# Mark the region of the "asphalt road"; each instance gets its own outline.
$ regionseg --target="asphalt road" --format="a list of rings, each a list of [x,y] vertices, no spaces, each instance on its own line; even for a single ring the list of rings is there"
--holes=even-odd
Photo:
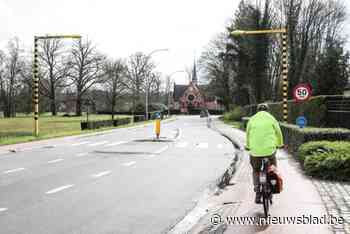
[[[154,126],[126,129],[119,129],[103,134],[45,141],[45,145],[31,148],[14,153],[0,155],[0,233],[24,233],[28,234],[53,233],[82,233],[86,234],[111,233],[165,233],[192,209],[201,195],[224,171],[232,159],[234,149],[229,141],[206,126],[206,120],[193,115],[193,117],[180,117],[176,120],[162,125],[162,142],[153,142]]]

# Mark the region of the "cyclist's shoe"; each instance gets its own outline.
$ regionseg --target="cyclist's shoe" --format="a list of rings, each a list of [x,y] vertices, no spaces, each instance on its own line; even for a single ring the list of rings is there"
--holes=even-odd
[[[262,203],[261,198],[262,198],[262,194],[260,192],[256,192],[255,203],[257,204],[261,204]]]

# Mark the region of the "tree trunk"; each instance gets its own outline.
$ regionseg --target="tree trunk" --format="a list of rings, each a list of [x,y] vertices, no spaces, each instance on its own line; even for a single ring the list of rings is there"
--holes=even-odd
[[[56,105],[56,103],[55,98],[52,98],[51,101],[50,109],[51,109],[52,116],[57,116]]]
[[[76,101],[76,115],[78,116],[82,116],[82,102],[81,98],[82,99],[81,95],[78,95]]]

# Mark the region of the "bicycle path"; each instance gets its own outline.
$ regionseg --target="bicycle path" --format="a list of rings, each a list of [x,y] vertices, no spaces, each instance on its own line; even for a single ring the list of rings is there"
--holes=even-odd
[[[269,225],[247,224],[247,220],[256,218],[252,221],[257,221],[259,217],[263,217],[263,206],[259,204],[254,204],[254,194],[252,186],[252,182],[251,169],[247,152],[242,153],[240,164],[236,173],[231,180],[231,185],[227,187],[211,199],[211,207],[208,211],[207,215],[201,219],[199,223],[192,229],[190,233],[257,233],[255,232],[272,234],[277,233],[303,233],[307,234],[312,233],[324,234],[329,233],[333,233],[330,225],[324,224],[320,225],[312,224],[306,224],[311,215],[313,224],[318,219],[328,214],[317,190],[310,179],[303,174],[297,161],[284,151],[277,152],[278,167],[283,176],[284,182],[284,189],[282,193],[274,196],[274,202],[270,211],[271,217]],[[223,132],[232,139],[240,144],[244,144],[245,140],[245,133],[239,130],[226,125],[219,121],[215,121],[216,128]],[[293,219],[305,224],[287,224],[288,221],[293,223]],[[236,225],[229,222],[235,219]],[[276,224],[281,220],[285,224]],[[246,222],[245,224],[237,224],[238,222]]]

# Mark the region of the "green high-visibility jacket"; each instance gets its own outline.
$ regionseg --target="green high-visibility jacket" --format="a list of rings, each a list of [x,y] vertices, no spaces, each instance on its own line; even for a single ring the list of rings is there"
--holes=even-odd
[[[269,156],[273,154],[277,149],[277,147],[283,146],[283,136],[278,122],[272,115],[265,111],[260,111],[250,118],[250,120],[248,121],[246,133],[247,147],[250,151],[250,155],[257,157]]]

